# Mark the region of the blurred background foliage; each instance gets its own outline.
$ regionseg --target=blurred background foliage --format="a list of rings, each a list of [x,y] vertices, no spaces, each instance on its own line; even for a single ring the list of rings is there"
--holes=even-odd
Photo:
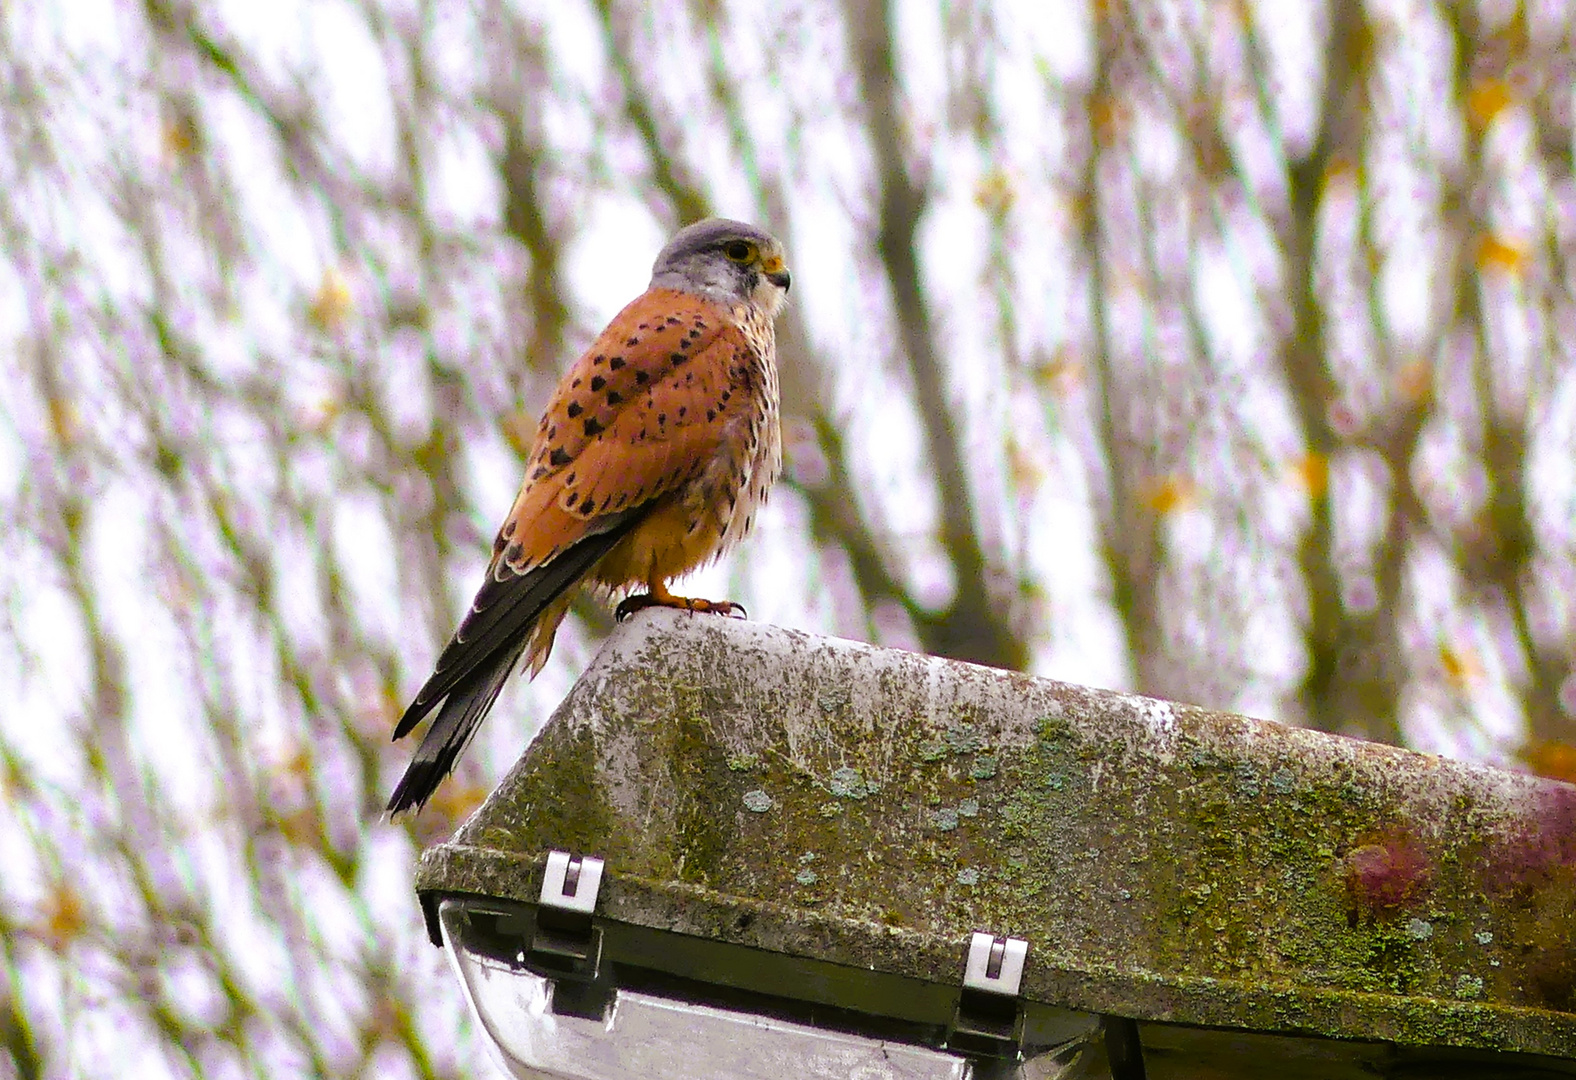
[[[788,242],[797,285],[780,333],[790,469],[754,542],[695,586],[744,601],[757,618],[1261,715],[1571,777],[1576,623],[1573,98],[1576,27],[1564,2],[997,2],[305,0],[296,3],[56,1],[0,4],[0,588],[0,669],[13,697],[1,720],[0,1076],[468,1076],[490,1070],[408,889],[414,854],[475,804],[582,668],[609,624],[604,603],[584,603],[537,684],[513,686],[457,776],[422,817],[387,824],[378,811],[408,752],[386,734],[473,590],[555,373],[643,283],[666,234],[709,211],[763,222]]]

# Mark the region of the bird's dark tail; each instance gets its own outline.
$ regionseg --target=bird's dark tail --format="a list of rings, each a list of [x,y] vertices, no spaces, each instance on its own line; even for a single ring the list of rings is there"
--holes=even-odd
[[[429,799],[443,779],[447,776],[495,701],[523,648],[523,641],[520,646],[494,659],[491,668],[482,672],[466,686],[450,691],[388,802],[386,809],[391,815],[413,808],[418,809]]]
[[[390,815],[423,805],[450,771],[490,709],[545,612],[574,585],[644,517],[644,507],[607,519],[605,528],[573,544],[546,564],[521,575],[490,576],[437,662],[436,669],[397,723],[393,738],[398,739],[411,731],[441,700],[442,705],[385,808]]]

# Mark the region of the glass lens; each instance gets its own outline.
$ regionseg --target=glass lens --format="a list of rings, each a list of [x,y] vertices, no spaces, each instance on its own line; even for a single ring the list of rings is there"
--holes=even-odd
[[[580,999],[568,1009],[552,1007],[556,985],[537,975],[461,948],[455,923],[465,916],[455,905],[444,904],[441,919],[447,950],[472,1008],[510,1075],[526,1080],[784,1080],[970,1080],[972,1073],[968,1060],[934,1049],[811,1027],[774,1018],[726,1010],[622,989],[613,991],[604,1009]],[[566,984],[564,994],[578,989]]]
[[[440,921],[447,952],[472,1009],[508,1074],[521,1080],[1071,1080],[1097,1080],[1110,1075],[1100,1054],[1095,1062],[1082,1053],[1095,1030],[1033,1032],[1036,1049],[1026,1061],[974,1062],[962,1055],[915,1044],[806,1025],[772,1016],[720,1008],[625,988],[603,991],[567,980],[553,982],[486,950],[466,947],[466,913],[461,903],[446,901],[440,906]]]

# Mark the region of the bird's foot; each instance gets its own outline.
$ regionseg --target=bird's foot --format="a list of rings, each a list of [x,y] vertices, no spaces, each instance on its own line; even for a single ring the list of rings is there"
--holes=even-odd
[[[674,596],[659,596],[648,592],[629,596],[619,603],[615,611],[615,620],[621,622],[640,611],[652,607],[666,607],[695,612],[712,613],[730,617],[749,618],[743,604],[725,600],[715,601],[706,599]]]

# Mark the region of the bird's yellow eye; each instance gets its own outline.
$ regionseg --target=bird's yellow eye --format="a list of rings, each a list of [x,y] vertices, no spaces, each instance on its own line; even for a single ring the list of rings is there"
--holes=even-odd
[[[754,246],[744,241],[736,240],[727,243],[723,249],[725,256],[732,261],[743,263],[750,261],[754,253]]]

